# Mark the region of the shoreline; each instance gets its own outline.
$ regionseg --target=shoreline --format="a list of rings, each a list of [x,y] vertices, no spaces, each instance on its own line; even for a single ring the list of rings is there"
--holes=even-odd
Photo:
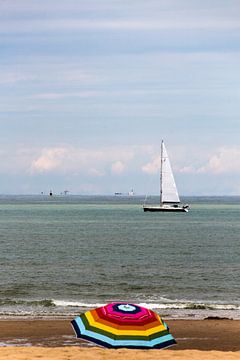
[[[53,348],[70,346],[76,348],[92,349],[95,345],[76,338],[69,319],[58,319],[22,319],[0,320],[0,332],[1,336],[0,343],[0,349],[7,347],[11,348],[16,346],[21,347],[44,347]],[[218,351],[229,352],[236,352],[240,351],[240,320],[216,319],[215,318],[203,320],[166,320],[170,329],[170,333],[175,337],[177,344],[169,349],[173,352],[183,350]]]

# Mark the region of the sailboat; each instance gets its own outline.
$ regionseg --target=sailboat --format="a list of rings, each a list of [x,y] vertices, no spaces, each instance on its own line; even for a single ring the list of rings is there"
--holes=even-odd
[[[162,139],[161,146],[161,151],[160,174],[160,204],[155,206],[153,205],[146,205],[144,202],[143,208],[144,212],[162,212],[160,211],[169,212],[188,212],[189,208],[189,204],[181,204],[177,189],[174,178],[170,162],[164,142]]]

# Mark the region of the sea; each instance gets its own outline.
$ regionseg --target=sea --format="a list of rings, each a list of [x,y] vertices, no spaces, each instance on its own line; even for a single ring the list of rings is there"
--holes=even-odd
[[[190,205],[190,211],[186,213],[144,213],[142,207],[145,198],[138,196],[73,196],[69,195],[63,196],[0,196],[0,319],[37,318],[71,318],[85,311],[113,301],[123,301],[142,305],[156,311],[166,319],[194,319],[219,318],[240,319],[240,197],[190,197],[181,199]],[[153,196],[149,201],[156,204],[159,198]]]

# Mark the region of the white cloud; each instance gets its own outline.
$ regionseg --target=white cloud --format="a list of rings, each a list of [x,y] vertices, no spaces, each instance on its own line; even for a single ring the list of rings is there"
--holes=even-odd
[[[137,154],[136,149],[129,147],[110,148],[96,149],[85,149],[66,146],[67,147],[47,148],[42,149],[40,154],[31,162],[31,173],[64,172],[79,173],[84,172],[84,174],[92,176],[103,176],[110,166],[112,172],[116,174],[121,174],[127,167]]]
[[[95,168],[90,168],[89,170],[89,174],[94,177],[101,177],[105,175],[105,172],[101,170],[99,170]]]
[[[37,159],[33,161],[32,166],[32,170],[38,172],[51,171],[58,168],[63,162],[67,155],[67,149],[63,148],[53,148],[51,149],[44,149],[42,150],[42,154]]]
[[[121,161],[117,161],[113,163],[111,168],[112,172],[112,173],[117,174],[122,174],[124,172],[125,168],[125,164]]]
[[[206,160],[204,160],[203,156],[201,159],[193,155],[191,164],[180,165],[183,161],[182,155],[177,161],[174,167],[175,172],[185,174],[200,174],[198,173],[207,174],[235,174],[240,173],[240,147],[224,147],[219,149]],[[160,164],[160,157],[153,157],[153,160],[142,166],[142,171],[148,174],[155,174],[159,172]],[[206,159],[207,154],[204,154],[205,159]],[[199,165],[201,163],[204,165]]]
[[[160,159],[159,155],[152,158],[152,160],[141,166],[141,160],[143,161],[143,154],[148,156],[151,155],[151,151],[146,155],[145,150],[149,150],[149,147],[116,147],[96,149],[91,149],[75,148],[68,146],[63,147],[45,148],[31,161],[31,173],[37,173],[60,172],[70,172],[79,173],[83,172],[87,175],[95,177],[104,176],[109,168],[113,174],[119,175],[126,171],[133,169],[141,168],[142,172],[152,175],[159,173],[160,165]],[[228,148],[221,148],[209,158],[205,165],[199,166],[195,163],[190,165],[180,166],[176,164],[175,169],[176,172],[185,174],[196,173],[229,174],[240,173],[240,147],[232,147]],[[179,159],[180,163],[183,160]]]
[[[5,84],[14,84],[20,82],[31,81],[35,79],[35,76],[31,75],[23,74],[25,73],[7,72],[8,73],[1,72],[0,75],[0,84],[4,85]]]
[[[0,173],[5,174],[11,175],[12,174],[22,174],[25,172],[32,160],[33,152],[33,150],[25,147],[20,147],[16,149],[10,146],[5,147],[5,149],[2,145],[2,148],[0,152]]]
[[[185,166],[181,168],[177,171],[180,173],[184,173],[182,174],[187,173],[185,174],[195,173],[196,171],[196,169],[192,166]]]
[[[77,13],[90,10],[90,11],[107,9],[112,8],[112,1],[106,0],[107,1],[102,0],[101,2],[89,1],[81,1],[71,0],[65,1],[53,0],[49,1],[43,0],[42,1],[36,0],[10,0],[0,0],[1,8],[1,12],[9,14],[17,15],[22,14],[45,14],[43,15],[61,13],[65,14],[66,12]]]
[[[67,82],[75,82],[86,85],[93,84],[95,84],[104,80],[102,76],[97,75],[93,73],[85,72],[78,69],[76,69],[74,70],[62,71],[60,75],[59,73],[59,77],[62,81]]]
[[[67,174],[71,176],[77,176],[83,174],[92,177],[100,177],[105,175],[110,172],[117,175],[128,171],[132,172],[140,169],[143,159],[148,157],[152,152],[152,146],[117,146],[97,148],[80,148],[67,145],[61,146],[40,148],[32,147],[28,148],[22,145],[18,147],[0,150],[0,172],[7,174],[15,174],[19,173],[24,174],[50,174],[58,173]]]
[[[210,157],[207,164],[199,168],[198,171],[200,173],[215,173],[213,174],[227,173],[232,174],[236,173],[240,173],[240,147],[230,147],[226,148],[226,147],[218,150],[218,152]]]
[[[42,93],[33,95],[30,97],[31,99],[48,100],[55,100],[69,98],[87,98],[99,95],[101,95],[101,92],[95,91],[83,91],[81,92],[65,92],[59,93],[61,92],[47,93]]]
[[[142,171],[148,174],[155,174],[159,172],[160,166],[160,156],[156,156],[158,157],[153,158],[153,160],[142,166]]]
[[[44,180],[51,181],[52,177],[57,175],[58,181],[64,183],[71,184],[75,182],[75,191],[83,192],[83,185],[90,186],[95,193],[100,193],[106,191],[106,188],[125,179],[134,179],[134,184],[141,183],[140,170],[151,175],[156,180],[159,175],[160,160],[157,149],[150,146],[117,146],[97,148],[80,148],[67,145],[63,146],[49,147],[40,149],[20,147],[0,151],[0,173],[6,176],[17,178],[19,175],[28,179],[27,182],[42,181],[42,177],[37,176],[35,180],[33,175],[44,174]],[[190,188],[192,193],[196,191],[203,193],[218,193],[239,194],[239,189],[237,184],[240,171],[240,147],[232,147],[223,147],[212,153],[208,161],[206,154],[202,155],[196,156],[196,151],[193,156],[188,156],[188,162],[185,166],[185,156],[174,157],[174,170],[175,174],[182,173],[185,178],[186,186],[184,193],[188,193]],[[117,180],[123,173],[128,175]],[[195,180],[190,187],[191,179]],[[194,176],[187,176],[187,174],[193,174]],[[111,181],[111,173],[114,178]]]
[[[17,32],[21,33],[30,32],[32,33],[40,30],[44,32],[48,31],[53,32],[73,31],[82,30],[153,30],[182,29],[202,29],[200,30],[209,29],[223,30],[240,29],[240,22],[236,20],[229,21],[224,19],[195,19],[191,20],[183,18],[181,19],[162,18],[159,20],[146,20],[142,19],[138,20],[134,19],[121,20],[117,19],[109,20],[85,20],[80,19],[76,20],[73,18],[52,19],[48,20],[43,19],[39,20],[10,20],[6,21],[2,20],[0,26],[0,33],[10,33]]]

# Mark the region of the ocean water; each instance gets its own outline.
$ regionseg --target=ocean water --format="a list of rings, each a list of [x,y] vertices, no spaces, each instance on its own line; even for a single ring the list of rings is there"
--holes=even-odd
[[[121,196],[0,196],[0,318],[33,317],[72,317],[85,310],[113,301],[126,301],[144,305],[157,311],[166,318],[186,318],[195,319],[213,317],[240,319],[240,197],[196,197],[183,199],[191,205],[190,213],[144,213],[142,209],[143,198],[134,196],[125,197]]]

